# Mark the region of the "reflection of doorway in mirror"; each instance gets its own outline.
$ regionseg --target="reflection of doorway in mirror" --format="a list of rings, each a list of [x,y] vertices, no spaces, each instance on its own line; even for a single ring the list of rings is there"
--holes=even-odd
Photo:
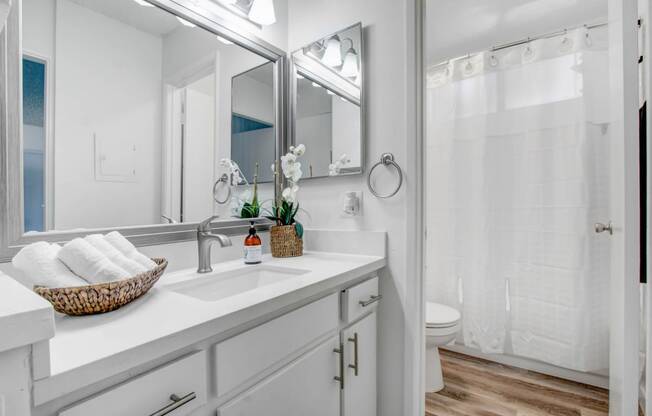
[[[24,56],[23,61],[23,172],[24,218],[24,228],[26,232],[33,231],[45,231],[46,158],[46,77],[47,71],[46,62],[29,56]]]
[[[200,221],[213,214],[212,190],[215,165],[215,75],[211,72],[180,87],[167,86],[166,91],[169,110],[166,114],[167,122],[166,136],[169,152],[164,168],[163,215],[174,222],[193,222]]]

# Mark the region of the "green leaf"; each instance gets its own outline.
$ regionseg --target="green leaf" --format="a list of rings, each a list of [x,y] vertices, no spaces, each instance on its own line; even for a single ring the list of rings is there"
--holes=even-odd
[[[301,223],[297,222],[294,223],[296,224],[294,224],[297,235],[300,238],[298,239],[302,239],[304,233],[304,229]]]

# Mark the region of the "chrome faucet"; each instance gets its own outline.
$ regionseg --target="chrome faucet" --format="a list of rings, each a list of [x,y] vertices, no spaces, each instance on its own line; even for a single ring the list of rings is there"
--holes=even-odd
[[[213,234],[210,230],[210,223],[219,216],[211,216],[211,217],[201,222],[197,229],[198,254],[199,260],[198,273],[207,273],[212,271],[211,262],[211,252],[210,252],[212,244],[217,241],[223,247],[227,247],[232,245],[231,239],[228,236],[220,234]]]

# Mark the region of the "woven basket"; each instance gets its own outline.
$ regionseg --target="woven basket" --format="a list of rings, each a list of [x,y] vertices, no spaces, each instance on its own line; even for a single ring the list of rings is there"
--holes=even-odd
[[[153,269],[130,278],[118,281],[84,286],[60,288],[50,288],[42,286],[34,286],[33,290],[51,303],[56,311],[67,315],[76,316],[96,314],[113,311],[131,302],[146,293],[160,278],[168,264],[167,260],[163,258],[151,258],[158,265]]]
[[[275,257],[295,257],[303,255],[303,240],[297,236],[295,225],[286,225],[284,226],[272,226],[270,231],[271,237],[270,241],[272,256]]]

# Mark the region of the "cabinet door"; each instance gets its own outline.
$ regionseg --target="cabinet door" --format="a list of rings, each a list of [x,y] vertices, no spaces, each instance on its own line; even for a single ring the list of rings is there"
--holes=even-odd
[[[339,349],[339,337],[335,336],[300,358],[250,390],[245,392],[218,410],[218,416],[256,416],[260,415],[271,416],[338,416],[340,412],[340,384],[333,378],[339,375],[339,356],[334,350]]]
[[[374,311],[356,323],[344,330],[342,334],[342,341],[345,346],[345,387],[343,393],[343,416],[377,416],[376,407],[377,403],[376,392],[377,383],[376,374],[376,347],[377,343],[376,334],[376,312]]]

